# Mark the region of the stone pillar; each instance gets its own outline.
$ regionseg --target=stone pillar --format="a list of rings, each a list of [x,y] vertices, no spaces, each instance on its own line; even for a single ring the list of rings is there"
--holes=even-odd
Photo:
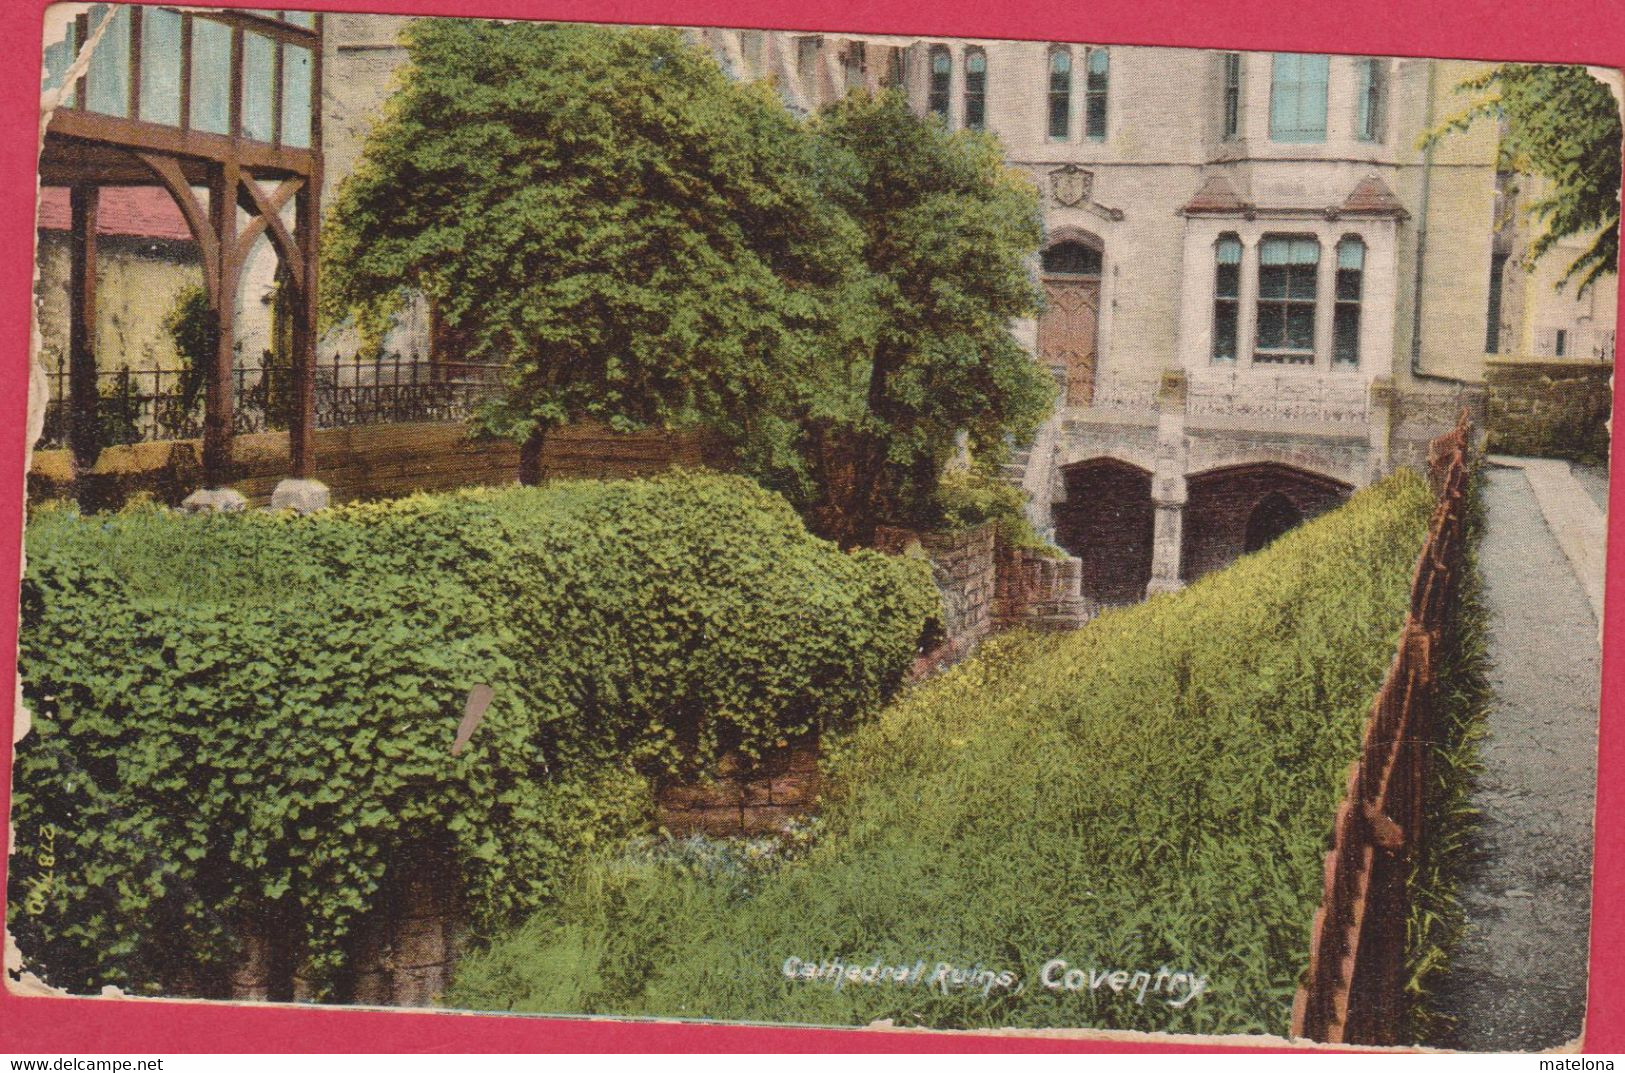
[[[1147,596],[1180,590],[1183,586],[1180,576],[1183,510],[1187,494],[1185,472],[1187,454],[1185,440],[1185,404],[1188,384],[1184,371],[1166,371],[1163,376],[1158,395],[1158,437],[1152,482],[1152,500],[1154,508],[1152,575],[1147,587]]]
[[[1368,470],[1368,480],[1374,482],[1388,473],[1390,469],[1391,453],[1390,447],[1395,391],[1392,379],[1388,377],[1378,377],[1371,382],[1369,390],[1368,417],[1368,440],[1370,455]]]

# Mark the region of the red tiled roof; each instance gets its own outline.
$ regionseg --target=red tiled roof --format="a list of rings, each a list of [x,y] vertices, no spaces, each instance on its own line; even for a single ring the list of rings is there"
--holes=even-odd
[[[1372,174],[1361,180],[1341,205],[1340,211],[1347,214],[1405,215],[1404,209],[1391,191],[1376,174]]]
[[[98,233],[102,235],[119,235],[171,240],[190,240],[192,236],[179,209],[167,191],[159,187],[106,187],[101,189],[98,206]],[[65,231],[70,229],[69,191],[63,187],[43,187],[40,192],[38,229]]]
[[[1230,212],[1239,211],[1245,208],[1245,203],[1241,200],[1228,180],[1222,176],[1214,175],[1209,178],[1182,211],[1189,213],[1216,212]]]

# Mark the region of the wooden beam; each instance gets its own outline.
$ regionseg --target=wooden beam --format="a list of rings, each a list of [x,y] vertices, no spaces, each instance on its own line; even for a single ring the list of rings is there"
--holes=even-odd
[[[71,237],[69,374],[70,423],[69,440],[76,468],[83,473],[93,467],[100,453],[99,396],[95,347],[97,302],[96,291],[98,188],[92,185],[79,185],[70,190]]]
[[[47,140],[58,137],[79,139],[132,150],[156,151],[207,162],[217,162],[234,157],[243,168],[280,175],[310,174],[316,157],[313,150],[281,147],[192,130],[182,130],[172,126],[60,108],[53,113],[47,129]]]
[[[206,372],[203,462],[205,484],[210,489],[224,487],[231,475],[234,394],[234,335],[240,264],[235,255],[237,208],[233,193],[240,181],[240,170],[234,161],[227,161],[219,167],[210,184],[210,213],[212,229],[220,252],[217,263],[217,284],[214,304],[215,351]]]
[[[136,157],[146,165],[168,191],[180,210],[199,248],[203,266],[205,285],[212,306],[220,305],[221,251],[214,223],[198,202],[178,162],[172,158],[156,154],[136,153]]]
[[[266,195],[252,178],[244,176],[239,184],[238,202],[251,218],[238,237],[235,249],[238,263],[245,263],[254,242],[262,232],[268,232],[274,245],[296,288],[302,292],[306,284],[302,246],[290,234],[280,215],[288,200],[306,186],[306,180],[297,177],[285,180],[270,195]]]

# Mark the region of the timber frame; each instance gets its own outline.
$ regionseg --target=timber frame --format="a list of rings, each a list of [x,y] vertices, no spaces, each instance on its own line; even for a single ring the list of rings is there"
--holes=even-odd
[[[99,453],[95,346],[97,202],[100,188],[110,186],[162,186],[176,203],[198,247],[213,324],[214,353],[205,371],[203,466],[206,487],[223,487],[232,475],[234,329],[242,272],[256,240],[264,234],[274,247],[293,302],[293,403],[289,419],[292,477],[308,478],[312,467],[311,435],[314,422],[317,272],[321,185],[322,15],[308,15],[309,26],[248,11],[161,9],[180,17],[179,122],[173,125],[141,119],[143,20],[158,9],[125,4],[129,20],[128,105],[123,116],[89,111],[91,65],[53,112],[46,130],[40,162],[41,185],[68,187],[71,207],[69,394],[72,413],[70,441],[78,468],[89,469]],[[230,29],[228,135],[193,129],[193,28],[205,20]],[[245,33],[275,41],[271,141],[256,140],[243,134]],[[310,50],[309,148],[284,144],[284,43]],[[72,41],[79,48],[97,28],[81,14]],[[294,206],[291,229],[283,216],[290,203]]]

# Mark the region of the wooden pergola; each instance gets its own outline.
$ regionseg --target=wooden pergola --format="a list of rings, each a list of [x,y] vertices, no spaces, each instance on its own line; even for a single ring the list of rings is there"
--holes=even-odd
[[[215,330],[213,356],[205,371],[203,466],[207,487],[222,487],[230,478],[233,423],[234,322],[243,268],[258,237],[267,235],[279,259],[293,302],[293,401],[289,421],[292,477],[310,476],[314,397],[318,239],[321,183],[322,16],[313,13],[273,10],[201,10],[120,4],[95,6],[75,19],[66,41],[46,49],[46,88],[62,90],[46,131],[40,165],[42,184],[69,188],[71,211],[69,382],[70,444],[81,468],[94,463],[97,454],[96,265],[98,191],[105,186],[162,186],[173,197],[198,247]],[[96,46],[76,83],[62,86],[70,63],[93,36]],[[292,203],[292,226],[283,216]]]

